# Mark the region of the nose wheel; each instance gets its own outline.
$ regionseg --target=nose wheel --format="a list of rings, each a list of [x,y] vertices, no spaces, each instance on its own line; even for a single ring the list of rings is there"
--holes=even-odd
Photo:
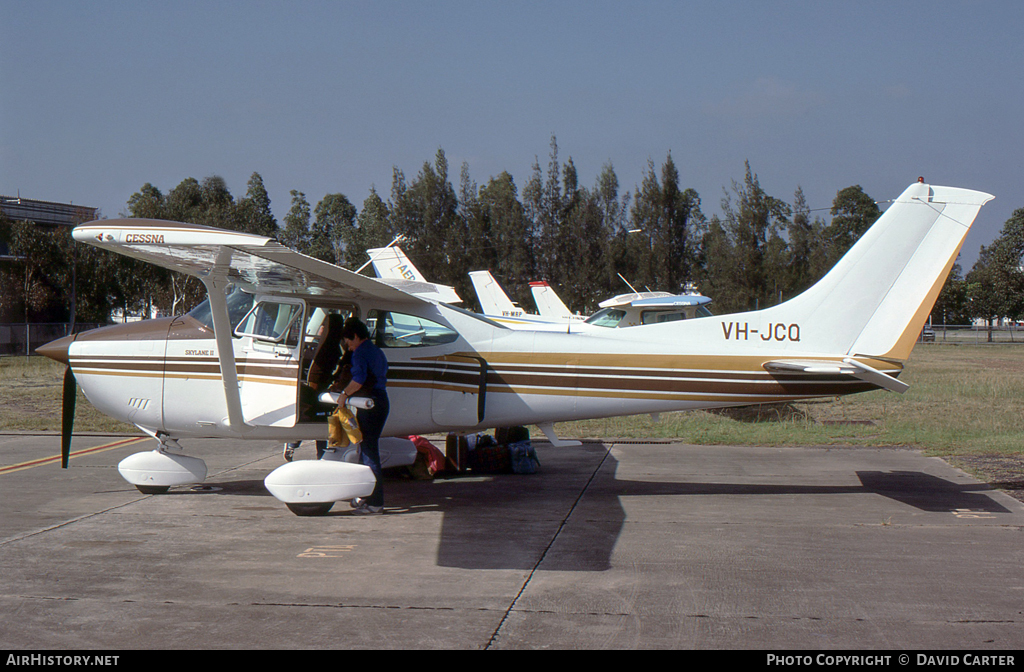
[[[168,491],[170,486],[152,486],[140,485],[136,484],[136,488],[143,494],[150,495],[154,495],[163,494]]]
[[[329,502],[325,503],[285,503],[289,510],[298,516],[321,516],[327,514],[333,506],[335,502]]]
[[[174,439],[159,434],[155,436],[160,443],[157,449],[151,451],[136,453],[118,463],[118,470],[122,477],[137,488],[141,493],[149,495],[166,493],[171,486],[187,485],[204,482],[207,474],[207,467],[203,460],[188,456],[169,452],[168,448],[181,449]]]

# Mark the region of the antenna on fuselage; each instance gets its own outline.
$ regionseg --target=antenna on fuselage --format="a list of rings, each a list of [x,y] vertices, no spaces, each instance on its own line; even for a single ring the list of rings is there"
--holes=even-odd
[[[631,289],[634,293],[639,294],[639,293],[629,282],[621,273],[617,273],[618,277]]]
[[[405,236],[402,233],[383,248],[380,248],[375,255],[371,255],[369,260],[363,264],[360,268],[354,272],[358,274],[379,257],[382,256],[384,251],[405,240]]]

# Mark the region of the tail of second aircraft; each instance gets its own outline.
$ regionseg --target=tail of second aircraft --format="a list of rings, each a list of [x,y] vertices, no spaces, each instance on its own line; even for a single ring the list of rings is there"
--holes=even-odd
[[[473,285],[481,305],[481,309],[485,315],[506,316],[518,316],[523,315],[524,311],[511,301],[489,271],[475,271],[469,273]]]
[[[385,278],[411,280],[421,282],[428,282],[400,248],[391,245],[392,247],[367,249],[367,254],[371,257],[371,262],[378,277]]]
[[[969,229],[982,206],[993,198],[990,194],[959,188],[932,186],[919,181],[907,188],[861,238],[819,282],[797,297],[780,305],[748,315],[751,325],[756,324],[761,340],[790,340],[794,348],[807,352],[868,356],[900,361],[906,360],[958,254]],[[737,320],[736,327],[755,328]]]
[[[423,298],[439,301],[443,303],[460,303],[462,300],[451,286],[429,282],[401,249],[396,246],[368,249],[367,253],[378,277],[390,284],[405,283],[400,285],[402,289]]]
[[[566,319],[573,318],[573,314],[547,282],[540,281],[536,282],[531,282],[530,286],[538,312],[542,316],[546,317]]]

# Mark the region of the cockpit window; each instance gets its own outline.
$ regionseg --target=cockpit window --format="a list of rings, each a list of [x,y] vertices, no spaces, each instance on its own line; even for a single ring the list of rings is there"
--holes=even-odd
[[[379,347],[386,348],[420,347],[440,345],[455,342],[459,336],[457,332],[443,325],[421,317],[391,311],[371,310],[367,317],[367,326],[371,333],[371,338]]]
[[[252,307],[254,300],[253,295],[245,292],[234,286],[226,298],[229,320],[233,331]],[[210,304],[208,297],[187,314],[210,329],[214,328]]]
[[[611,328],[617,327],[619,323],[626,315],[626,311],[613,308],[606,308],[599,311],[587,319],[585,323],[597,326]]]
[[[288,345],[297,345],[299,329],[295,326],[301,323],[302,305],[297,303],[288,303],[273,301],[261,301],[252,309],[235,330],[235,334],[251,336],[260,340],[276,342],[284,342]]]
[[[685,313],[681,310],[673,310],[671,311],[643,311],[641,314],[641,325],[662,323],[687,319]]]

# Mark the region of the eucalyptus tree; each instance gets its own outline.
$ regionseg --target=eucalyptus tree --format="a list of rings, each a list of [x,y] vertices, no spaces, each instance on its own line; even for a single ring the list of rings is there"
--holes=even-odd
[[[270,206],[270,199],[262,178],[259,173],[254,172],[251,176],[247,186],[246,196],[238,201],[236,205],[236,220],[241,231],[257,235],[272,237],[277,234],[278,227]]]
[[[304,193],[294,189],[290,191],[291,200],[291,206],[284,218],[285,226],[280,235],[280,241],[288,247],[301,252],[305,251],[309,245],[311,212],[310,206]]]
[[[722,200],[722,218],[713,217],[703,240],[703,256],[704,266],[701,278],[701,290],[713,297],[720,310],[730,312],[763,308],[777,303],[785,295],[788,248],[784,238],[792,211],[788,204],[767,194],[760,186],[757,176],[746,161],[743,184],[733,181],[732,193],[727,192]]]
[[[315,207],[314,219],[309,232],[309,240],[305,253],[316,258],[333,263],[342,263],[344,256],[344,242],[355,227],[356,208],[343,193],[327,194]]]
[[[1024,317],[1024,271],[1021,266],[1024,253],[1024,207],[1015,211],[1005,224],[999,236],[990,245],[981,247],[978,259],[965,279],[971,315],[976,318],[985,319],[990,327],[989,336],[991,341],[991,327],[997,321],[1004,318],[1016,320]]]

